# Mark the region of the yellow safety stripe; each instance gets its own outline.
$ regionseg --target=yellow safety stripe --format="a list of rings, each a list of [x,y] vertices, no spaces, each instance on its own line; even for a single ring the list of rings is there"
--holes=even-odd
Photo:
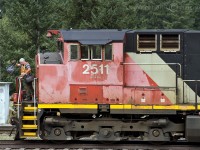
[[[110,105],[110,109],[131,109],[131,105]]]
[[[37,120],[37,116],[23,116],[22,120]]]
[[[166,106],[160,105],[162,106],[158,105],[154,105],[153,108],[154,109],[164,110],[162,109],[167,110],[194,110],[195,108],[195,106],[191,105],[172,105]]]
[[[33,110],[37,110],[37,107],[24,107],[24,110],[28,110],[26,111]]]
[[[138,110],[142,109],[143,110],[152,110],[150,109],[157,110],[195,110],[195,105],[140,105],[122,104],[110,104],[110,109],[113,110],[119,110],[121,109],[132,110],[130,109],[134,110],[134,109]],[[98,109],[98,104],[38,104],[38,108],[43,109],[54,109],[58,108],[75,109]],[[198,105],[197,108],[198,109],[200,110],[200,105]]]
[[[22,129],[37,129],[37,125],[22,125]]]
[[[38,104],[38,108],[53,108],[51,109],[56,108],[61,108],[76,109],[97,109],[98,107],[98,105],[96,104]]]
[[[143,105],[145,106],[141,105],[140,106],[138,105],[132,105],[132,109],[152,109],[153,106],[145,105],[147,106]]]
[[[152,109],[153,106],[143,105],[137,105],[123,104],[125,105],[121,104],[122,105],[115,104],[111,104],[110,107],[110,109]]]
[[[24,132],[24,136],[36,136],[36,132]]]

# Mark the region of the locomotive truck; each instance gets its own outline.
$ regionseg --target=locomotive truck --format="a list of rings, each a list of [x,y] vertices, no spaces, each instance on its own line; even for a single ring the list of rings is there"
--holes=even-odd
[[[30,101],[23,101],[23,95],[24,93],[21,87],[21,81],[17,80],[17,96],[14,102],[18,113],[15,119],[17,123],[18,133],[18,137],[22,139],[29,137],[39,137],[45,140],[72,140],[119,141],[123,140],[132,141],[161,141],[159,142],[177,141],[200,142],[200,90],[199,86],[200,72],[200,31],[182,30],[117,30],[113,29],[79,30],[71,29],[69,30],[49,30],[48,35],[50,38],[55,35],[57,36],[57,49],[53,52],[39,51],[35,58],[35,64],[36,72],[33,84],[34,88],[34,98]]]

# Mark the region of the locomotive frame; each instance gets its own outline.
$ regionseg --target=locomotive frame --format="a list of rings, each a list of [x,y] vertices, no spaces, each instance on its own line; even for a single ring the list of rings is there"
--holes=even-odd
[[[200,37],[200,31],[178,30],[49,30],[47,36],[58,35],[58,52],[39,52],[36,57],[36,77],[34,81],[35,94],[34,95],[34,101],[25,102],[20,94],[18,94],[17,108],[19,113],[17,119],[19,134],[19,138],[33,137],[39,135],[41,139],[52,140],[86,140],[109,141],[119,141],[123,140],[134,141],[174,141],[185,140],[191,142],[199,142],[200,132],[198,125],[200,122],[199,110],[200,110],[199,100],[200,92],[199,87],[200,68],[198,65],[198,60],[200,53],[198,49],[200,45],[198,41]]]

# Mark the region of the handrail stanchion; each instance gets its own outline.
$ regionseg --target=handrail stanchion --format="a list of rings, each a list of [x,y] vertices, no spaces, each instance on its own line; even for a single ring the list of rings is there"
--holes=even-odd
[[[33,97],[34,101],[34,116],[36,116],[36,111],[35,106],[36,108],[36,82],[37,78],[34,78],[34,99]],[[34,124],[36,124],[36,120],[34,120]]]
[[[17,112],[18,112],[17,116],[19,119],[20,113],[20,107],[19,106],[21,94],[21,77],[18,78],[19,84],[19,89],[18,94],[18,98],[17,105],[18,103]]]

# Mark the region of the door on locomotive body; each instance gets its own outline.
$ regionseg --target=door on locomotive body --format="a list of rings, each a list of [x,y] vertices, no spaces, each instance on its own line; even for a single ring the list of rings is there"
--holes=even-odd
[[[68,55],[68,65],[67,63],[68,70],[68,74],[70,89],[70,99],[71,103],[122,103],[122,98],[123,72],[123,68],[120,64],[123,60],[123,43],[92,44],[69,43],[65,43],[69,53],[65,54]]]

